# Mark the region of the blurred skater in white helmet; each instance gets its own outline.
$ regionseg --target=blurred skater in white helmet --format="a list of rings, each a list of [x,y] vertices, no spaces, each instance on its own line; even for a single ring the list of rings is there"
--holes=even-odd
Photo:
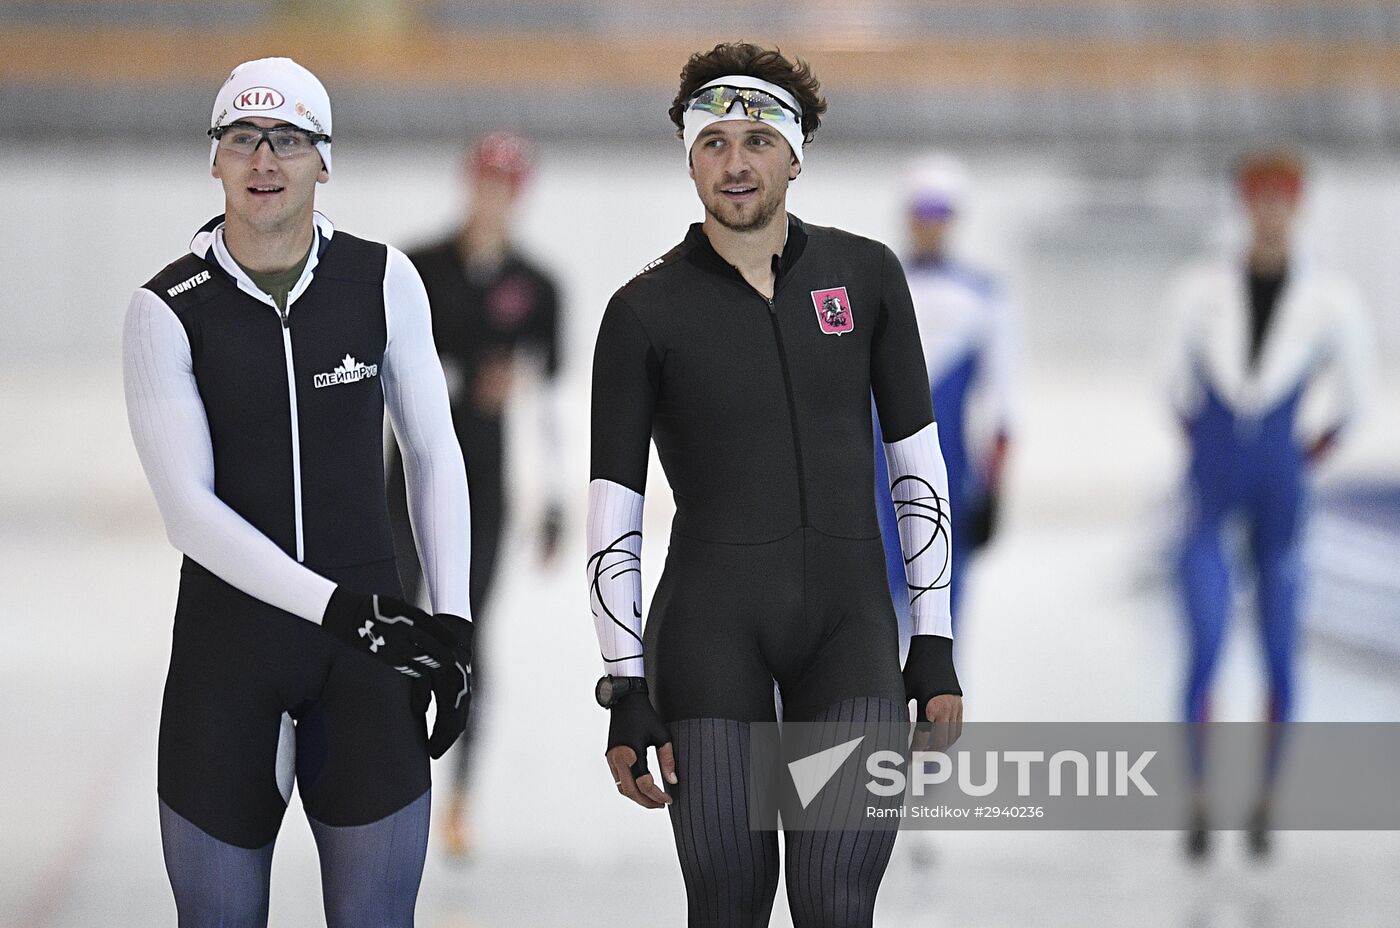
[[[954,514],[952,598],[955,624],[971,555],[990,541],[996,529],[1002,476],[1010,442],[1013,419],[1015,319],[1001,287],[991,276],[957,259],[950,242],[970,191],[968,173],[959,160],[942,153],[919,158],[911,167],[906,182],[904,205],[908,223],[909,247],[903,259],[913,298],[944,455],[949,471],[951,501]],[[899,541],[882,462],[877,454],[877,491],[891,584],[896,604],[907,598]]]

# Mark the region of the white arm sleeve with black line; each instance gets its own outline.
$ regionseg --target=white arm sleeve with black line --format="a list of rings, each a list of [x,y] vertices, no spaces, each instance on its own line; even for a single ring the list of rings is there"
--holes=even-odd
[[[644,677],[642,638],[642,596],[640,562],[642,543],[643,495],[607,479],[594,479],[590,482],[586,535],[588,553],[587,570],[590,604],[606,673],[616,676]]]
[[[446,382],[433,339],[430,305],[421,277],[403,252],[389,247],[384,283],[384,298],[388,335],[382,376],[387,412],[403,456],[410,518],[432,609],[471,620],[469,593],[470,519],[467,478],[463,456],[452,422]]]
[[[935,421],[902,440],[884,445],[909,594],[913,634],[952,638],[950,583],[952,569],[949,485],[946,465],[940,449]]]
[[[213,450],[206,416],[193,371],[190,347],[185,329],[167,304],[152,292],[141,288],[134,294],[126,315],[123,338],[124,384],[128,417],[134,443],[172,545],[228,583],[258,599],[318,624],[336,584],[300,564],[215,495]]]

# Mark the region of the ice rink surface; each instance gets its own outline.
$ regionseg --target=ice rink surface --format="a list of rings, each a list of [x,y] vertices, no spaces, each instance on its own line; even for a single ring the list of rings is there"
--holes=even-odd
[[[2,273],[25,297],[5,307],[7,327],[24,311],[39,314],[24,350],[0,371],[0,591],[0,857],[0,927],[173,926],[175,912],[162,867],[155,798],[156,735],[179,557],[166,542],[127,436],[114,338],[129,290],[177,253],[213,202],[195,160],[188,180],[112,249],[45,315],[41,259],[84,214],[109,230],[121,215],[98,169],[76,191],[63,184],[63,159],[35,157],[29,166],[59,190],[47,213],[40,198],[17,202],[34,217],[29,242],[6,222]],[[1151,342],[1098,311],[1038,303],[1023,291],[1023,305],[1050,315],[1032,324],[1004,533],[975,569],[959,647],[969,720],[1169,720],[1175,718],[1183,656],[1182,630],[1164,570],[1177,447],[1142,353],[1109,350]],[[548,570],[535,563],[527,527],[539,499],[527,428],[513,450],[522,488],[483,647],[496,658],[474,798],[478,854],[464,865],[431,850],[418,910],[423,928],[684,924],[684,896],[666,815],[637,809],[617,796],[601,758],[607,719],[590,700],[599,665],[584,593],[581,530],[586,480],[586,358],[605,294],[679,235],[688,210],[684,185],[659,195],[657,213],[626,240],[590,241],[560,258],[571,305],[568,453],[551,476],[569,486],[570,545]],[[1176,833],[948,832],[902,836],[879,899],[877,926],[1139,926],[1143,928],[1268,928],[1393,925],[1400,906],[1400,834],[1284,832],[1269,863],[1249,864],[1240,834],[1222,833],[1210,864],[1188,867]],[[1393,663],[1313,635],[1303,648],[1299,719],[1400,721],[1400,680]],[[309,831],[295,799],[285,820],[274,865],[271,925],[287,928],[321,922],[318,873]],[[1400,386],[1391,380],[1326,478],[1400,474],[1400,439],[1392,431]],[[354,232],[402,241],[407,227],[430,230],[452,214],[441,201],[406,219],[345,158],[346,173],[363,199],[332,217]],[[1217,718],[1254,719],[1263,706],[1256,643],[1249,621],[1238,621],[1217,682]],[[526,232],[543,253],[554,206],[607,176],[602,166],[570,171],[555,162],[540,179],[552,202],[531,201]],[[812,187],[809,218],[856,225],[888,207],[889,183],[869,203],[836,205],[834,183]],[[670,503],[655,467],[646,516],[645,576],[654,585],[664,553]],[[1065,326],[1125,340],[1062,359],[1050,351]],[[992,195],[1002,203],[1056,185],[1041,174],[1011,171]],[[452,180],[423,155],[414,164],[409,201]],[[1024,284],[1039,272],[1019,246],[987,253]],[[990,242],[1020,214],[1003,209],[972,230],[974,242]],[[639,175],[655,187],[681,160],[643,159]],[[1377,265],[1370,278],[1375,298],[1394,294],[1394,267]],[[15,178],[20,157],[7,153],[0,178]],[[573,246],[590,235],[584,228],[558,232]],[[780,891],[774,925],[789,923]]]
[[[50,449],[73,444],[46,475],[33,468],[23,478],[53,491],[44,510],[15,511],[0,534],[6,607],[0,615],[4,819],[0,844],[7,865],[0,879],[3,924],[24,927],[173,925],[174,913],[161,862],[155,798],[156,731],[179,557],[166,545],[126,440],[115,371],[77,373],[64,384],[5,383],[7,425],[24,416],[12,404],[43,392],[51,405],[42,420],[30,422]],[[613,925],[621,914],[653,924],[683,923],[683,891],[665,814],[637,809],[615,795],[601,758],[606,719],[588,697],[597,670],[591,625],[582,601],[581,544],[573,544],[555,570],[537,571],[527,537],[515,532],[484,645],[502,661],[489,705],[476,803],[479,854],[464,866],[432,851],[418,910],[425,928]],[[1248,865],[1239,833],[1222,833],[1215,862],[1198,870],[1185,865],[1175,833],[953,833],[902,836],[876,910],[879,926],[1143,925],[1179,928],[1392,925],[1399,898],[1400,836],[1387,833],[1283,833],[1271,864]],[[1121,517],[1133,493],[1080,517],[1032,501],[1046,489],[1018,477],[1012,521],[999,545],[980,564],[964,622],[963,659],[968,718],[992,720],[1165,720],[1173,717],[1182,643],[1169,592],[1161,583],[1151,494],[1135,517]],[[1302,720],[1391,720],[1400,718],[1400,682],[1389,665],[1312,638],[1303,654]],[[295,799],[284,824],[274,868],[272,925],[307,926],[321,919],[315,849]],[[1225,718],[1252,719],[1260,701],[1252,630],[1241,622],[1223,664],[1218,698]],[[1063,376],[1038,386],[1035,408],[1052,421],[1058,406],[1084,400]],[[647,523],[663,535],[666,503],[659,492]],[[1130,390],[1109,390],[1126,407],[1142,400]],[[106,485],[77,480],[99,466]],[[1020,454],[1039,456],[1032,430]],[[98,497],[62,499],[75,486]],[[7,479],[26,466],[10,456]],[[572,522],[579,525],[582,499],[574,498]]]

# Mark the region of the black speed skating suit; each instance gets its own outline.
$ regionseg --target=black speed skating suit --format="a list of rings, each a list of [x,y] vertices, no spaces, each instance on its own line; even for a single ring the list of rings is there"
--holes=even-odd
[[[644,657],[654,703],[671,729],[680,780],[671,809],[694,925],[766,925],[777,880],[777,835],[750,830],[743,798],[749,760],[748,723],[775,720],[774,682],[781,692],[785,721],[890,720],[906,717],[897,635],[873,498],[871,395],[888,442],[898,442],[930,424],[933,415],[914,312],[901,267],[888,247],[839,230],[809,226],[791,216],[772,301],[765,298],[714,250],[698,224],[682,243],[618,291],[604,315],[594,361],[591,476],[644,494],[649,442],[654,441],[677,505],[668,557],[645,627]],[[795,832],[788,834],[788,887],[797,925],[869,925],[876,890],[893,844],[893,831]]]

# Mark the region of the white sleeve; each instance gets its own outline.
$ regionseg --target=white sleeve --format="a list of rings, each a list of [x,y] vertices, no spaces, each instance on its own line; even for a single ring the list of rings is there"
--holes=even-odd
[[[895,443],[885,443],[884,447],[910,598],[910,608],[913,634],[952,638],[951,599],[951,523],[947,469],[938,440],[936,423],[930,423],[915,434]]]
[[[1184,420],[1194,416],[1201,402],[1199,379],[1195,367],[1197,359],[1195,345],[1197,321],[1193,318],[1197,299],[1194,275],[1184,274],[1171,283],[1161,304],[1160,313],[1165,321],[1164,345],[1165,349],[1163,379],[1170,405],[1177,417]]]
[[[988,300],[990,319],[986,354],[987,364],[986,382],[990,396],[995,431],[999,434],[1009,434],[1015,422],[1015,382],[1017,342],[1016,337],[1017,322],[1015,308],[1008,296],[998,287]]]
[[[430,307],[426,290],[416,269],[402,251],[389,247],[384,283],[384,299],[388,334],[382,378],[388,415],[403,457],[410,519],[432,610],[471,619],[469,596],[470,518],[466,470],[463,455],[454,430],[445,378],[433,339]]]
[[[642,634],[642,597],[640,563],[642,540],[643,495],[605,478],[590,481],[586,532],[589,555],[587,565],[590,604],[606,673],[616,676],[644,677]]]
[[[319,624],[335,584],[303,566],[215,495],[213,450],[207,419],[192,368],[191,352],[185,329],[167,304],[151,291],[141,289],[133,296],[126,315],[123,337],[124,386],[129,423],[136,449],[165,525],[167,536],[173,546],[225,581],[255,598]]]
[[[1338,429],[1346,425],[1356,417],[1362,408],[1374,374],[1374,337],[1364,300],[1359,291],[1348,282],[1339,282],[1333,308],[1334,319],[1333,348],[1329,372],[1335,380],[1337,399],[1332,429]]]

